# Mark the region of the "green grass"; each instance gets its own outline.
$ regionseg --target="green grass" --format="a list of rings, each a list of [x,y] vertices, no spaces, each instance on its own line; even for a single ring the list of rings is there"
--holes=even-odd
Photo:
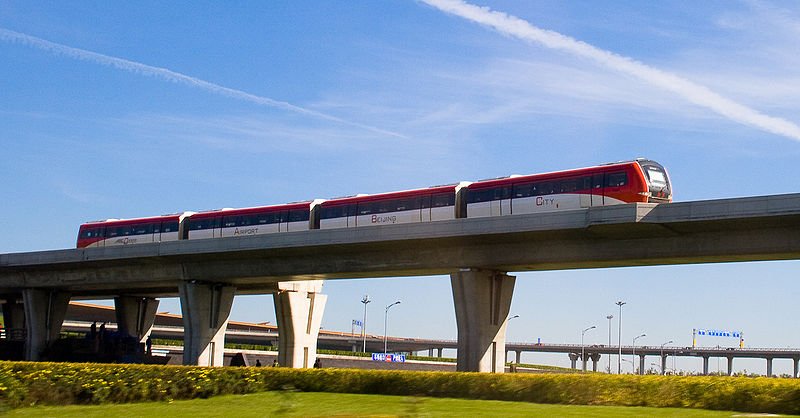
[[[291,417],[355,416],[458,417],[500,416],[505,417],[663,417],[721,417],[744,416],[733,412],[690,409],[595,406],[547,405],[518,402],[370,395],[288,392],[266,392],[254,394],[221,396],[212,398],[182,401],[90,406],[30,407],[6,411],[9,417],[78,417],[82,418],[123,416],[128,417],[188,417],[195,418],[224,416],[247,417],[282,416]]]

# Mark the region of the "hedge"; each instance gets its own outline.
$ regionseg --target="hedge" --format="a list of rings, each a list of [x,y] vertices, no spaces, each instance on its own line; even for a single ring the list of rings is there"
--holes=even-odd
[[[307,369],[235,367],[214,368],[179,366],[127,365],[57,363],[0,362],[0,409],[43,404],[54,405],[118,403],[202,398],[224,394],[237,394],[288,389],[304,391],[484,399],[582,405],[602,405],[698,408],[720,410],[800,414],[800,380],[790,379],[734,377],[650,376],[587,374],[574,375],[388,371],[341,369]]]

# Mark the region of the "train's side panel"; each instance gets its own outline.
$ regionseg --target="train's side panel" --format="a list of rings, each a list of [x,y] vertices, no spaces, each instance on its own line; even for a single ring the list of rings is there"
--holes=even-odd
[[[431,208],[430,211],[429,220],[432,221],[448,220],[455,219],[455,206],[441,206],[443,207]]]
[[[421,210],[419,209],[412,210],[391,212],[376,214],[359,215],[356,218],[355,226],[369,226],[384,225],[406,223],[417,223],[421,221]]]
[[[591,196],[587,194],[550,194],[552,195],[534,196],[512,199],[512,214],[528,214],[561,210],[577,209],[588,207],[591,203]]]
[[[170,241],[175,241],[179,240],[179,234],[178,230],[173,232],[164,232],[160,233],[160,240],[161,242]]]
[[[188,239],[201,239],[214,238],[219,236],[219,230],[216,228],[210,228],[206,229],[198,229],[190,230],[188,234]]]
[[[353,217],[339,217],[337,218],[320,219],[320,229],[327,229],[344,228],[348,227],[350,222],[352,223],[354,227],[356,222],[352,221],[349,222],[349,218]]]
[[[297,221],[293,222],[281,223],[281,232],[287,232],[304,231],[309,230],[309,220],[303,221]]]

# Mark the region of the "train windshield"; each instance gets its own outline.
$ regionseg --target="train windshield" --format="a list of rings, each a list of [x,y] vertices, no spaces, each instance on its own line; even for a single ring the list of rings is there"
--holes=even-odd
[[[659,164],[653,161],[645,160],[641,161],[638,161],[646,177],[651,195],[651,201],[656,202],[669,202],[672,198],[671,188],[668,176],[665,169]]]

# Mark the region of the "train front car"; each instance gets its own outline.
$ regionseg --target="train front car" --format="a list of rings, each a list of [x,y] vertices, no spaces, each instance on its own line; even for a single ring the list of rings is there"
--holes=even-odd
[[[648,201],[652,203],[668,203],[672,201],[672,196],[671,183],[666,169],[660,164],[652,160],[638,159],[636,161],[642,172],[648,188]]]
[[[586,168],[539,174],[509,177],[475,182],[462,189],[463,200],[468,218],[547,212],[638,202],[655,202],[659,203],[671,201],[671,192],[667,173],[661,165],[650,160],[641,159]]]
[[[310,202],[301,202],[289,204],[237,209],[224,209],[197,213],[189,217],[186,222],[187,239],[198,239],[242,236],[284,232],[302,231],[310,229]]]
[[[155,217],[117,220],[117,219],[90,222],[80,225],[76,248],[105,247],[180,240],[182,220],[191,213],[182,213]]]
[[[338,198],[323,201],[318,205],[319,219],[319,229],[325,229],[374,226],[455,219],[456,185],[447,185],[406,191]]]

